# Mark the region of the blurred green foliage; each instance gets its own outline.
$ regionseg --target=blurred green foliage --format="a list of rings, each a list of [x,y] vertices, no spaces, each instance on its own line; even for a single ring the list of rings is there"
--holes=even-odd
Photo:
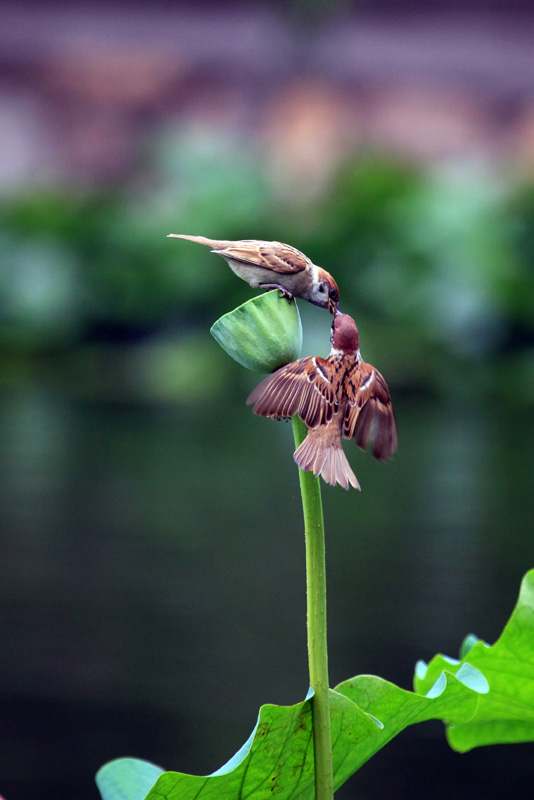
[[[168,232],[200,234],[226,239],[251,238],[276,239],[293,244],[335,275],[341,290],[341,309],[354,316],[360,329],[364,357],[377,363],[393,385],[412,391],[471,391],[489,390],[520,403],[532,400],[534,382],[534,187],[469,164],[424,168],[361,152],[342,165],[319,195],[301,200],[289,176],[286,187],[273,180],[266,155],[243,141],[196,129],[161,138],[144,168],[125,185],[84,191],[72,189],[32,192],[4,198],[0,211],[0,237],[4,265],[0,275],[0,353],[4,360],[80,351],[96,344],[138,343],[142,348],[164,345],[166,371],[173,344],[183,362],[183,341],[187,341],[190,360],[216,318],[252,296],[250,289],[204,247],[165,238]]]

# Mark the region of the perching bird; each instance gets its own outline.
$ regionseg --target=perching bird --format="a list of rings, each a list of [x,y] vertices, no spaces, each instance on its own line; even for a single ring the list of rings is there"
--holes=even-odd
[[[332,485],[338,483],[346,489],[351,485],[359,490],[360,485],[342,449],[341,438],[354,439],[360,448],[365,450],[370,443],[373,456],[380,461],[390,460],[397,447],[397,431],[394,410],[387,385],[381,374],[372,366],[361,359],[359,347],[359,334],[354,320],[348,315],[337,312],[334,317],[330,339],[332,348],[328,358],[307,357],[284,366],[262,381],[247,398],[247,404],[254,404],[253,413],[272,418],[289,418],[296,414],[308,425],[308,434],[294,454],[294,460],[303,471],[313,471],[315,476],[321,475],[326,482]]]
[[[210,239],[206,237],[174,234],[168,236],[192,241],[211,247],[213,252],[223,257],[236,275],[249,283],[252,288],[279,289],[287,298],[300,297],[318,306],[326,308],[333,314],[337,308],[339,297],[338,287],[332,276],[295,248],[283,243],[254,240],[226,241]]]

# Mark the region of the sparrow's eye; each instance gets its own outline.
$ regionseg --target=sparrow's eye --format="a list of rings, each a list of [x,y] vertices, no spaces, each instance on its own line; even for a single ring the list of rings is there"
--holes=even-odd
[[[336,303],[338,300],[338,293],[336,289],[335,288],[331,288],[329,292],[329,298],[335,301]]]

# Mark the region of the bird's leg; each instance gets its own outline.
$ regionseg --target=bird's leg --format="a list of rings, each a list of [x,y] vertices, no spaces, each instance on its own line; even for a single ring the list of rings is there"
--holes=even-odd
[[[281,292],[281,296],[287,298],[289,302],[293,299],[293,295],[286,287],[279,284],[273,283],[260,283],[259,287],[263,289],[277,289]]]

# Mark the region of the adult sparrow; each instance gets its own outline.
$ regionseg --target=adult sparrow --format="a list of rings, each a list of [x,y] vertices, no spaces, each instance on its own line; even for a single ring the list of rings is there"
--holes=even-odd
[[[253,413],[272,418],[289,418],[296,414],[308,425],[308,434],[294,454],[294,460],[303,471],[313,471],[315,476],[321,475],[326,482],[332,485],[338,483],[346,489],[351,485],[359,490],[360,485],[342,449],[341,438],[355,439],[357,445],[364,451],[369,443],[373,456],[380,461],[390,460],[397,447],[397,431],[394,411],[386,381],[376,369],[362,360],[359,348],[359,334],[354,320],[348,315],[337,312],[334,316],[331,335],[331,351],[327,359],[313,356],[301,359],[284,366],[262,381],[247,398],[247,404],[254,404]]]
[[[339,299],[339,290],[334,278],[322,268],[317,266],[301,252],[292,246],[274,241],[247,240],[233,241],[209,239],[205,237],[175,234],[169,234],[169,237],[185,239],[211,247],[213,252],[223,257],[236,275],[249,283],[252,288],[279,289],[287,298],[300,297],[318,306],[326,308],[334,315]]]

